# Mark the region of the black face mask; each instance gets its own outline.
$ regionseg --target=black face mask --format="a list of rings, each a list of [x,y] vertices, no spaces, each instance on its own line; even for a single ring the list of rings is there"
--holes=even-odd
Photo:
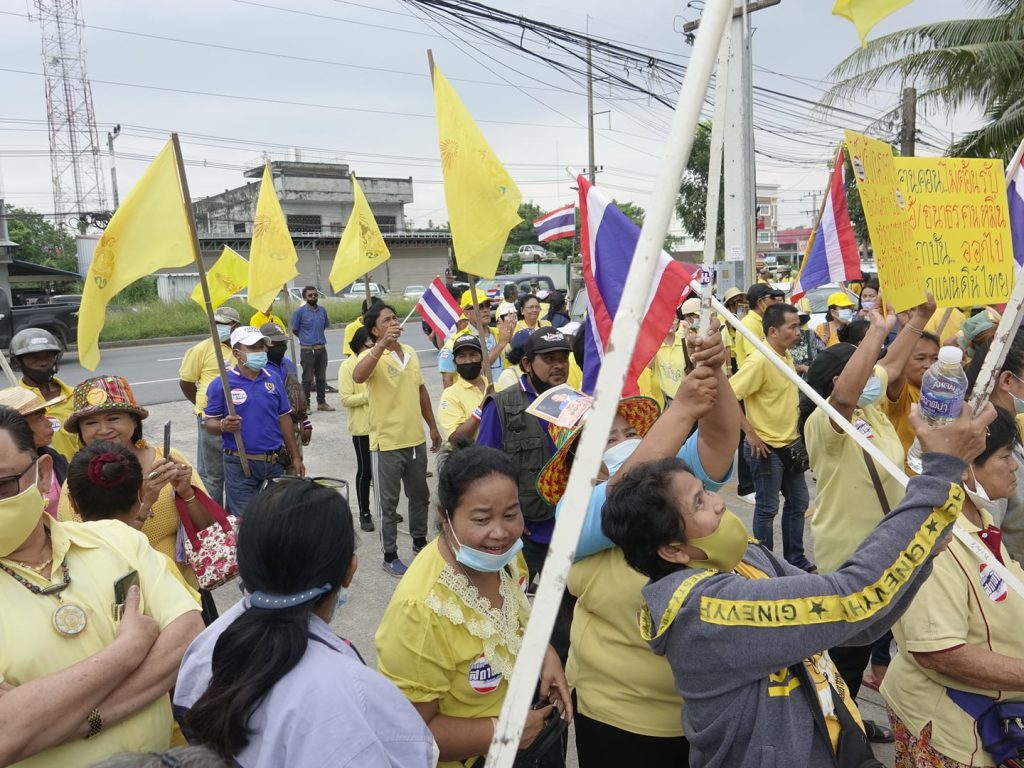
[[[553,385],[538,379],[531,370],[528,376],[531,384],[538,395],[542,394],[553,386]]]
[[[269,347],[267,350],[268,360],[276,364],[280,364],[284,357],[286,352],[286,347],[283,345],[279,346],[275,345]]]
[[[482,368],[482,362],[475,362],[473,363],[456,364],[456,371],[460,377],[467,381],[474,381],[480,376]]]
[[[23,366],[22,371],[25,377],[38,386],[44,385],[52,380],[56,373],[57,369],[55,365],[43,371],[34,370]]]

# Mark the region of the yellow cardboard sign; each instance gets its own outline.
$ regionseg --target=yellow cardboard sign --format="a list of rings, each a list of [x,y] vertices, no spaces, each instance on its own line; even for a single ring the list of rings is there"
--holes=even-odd
[[[886,301],[899,312],[921,304],[925,299],[920,272],[920,261],[914,249],[913,229],[906,203],[898,186],[896,170],[891,145],[852,131],[845,130],[846,145],[850,154],[862,206],[866,218],[882,290]]]
[[[934,296],[938,307],[948,307],[994,304],[1007,301],[1014,284],[1015,267],[1002,162],[997,159],[933,158],[896,157],[895,162],[899,186],[910,214],[914,233],[913,247],[920,264],[923,284]]]

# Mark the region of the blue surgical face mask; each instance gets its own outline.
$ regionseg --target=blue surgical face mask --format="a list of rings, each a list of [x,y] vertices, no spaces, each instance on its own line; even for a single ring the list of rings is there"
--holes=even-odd
[[[336,612],[339,609],[348,602],[348,590],[343,586],[339,588],[335,602],[331,609],[331,610],[326,619],[326,623],[330,624],[332,622]]]
[[[862,392],[858,399],[857,406],[863,408],[869,406],[879,401],[882,395],[882,389],[881,380],[873,374],[866,383]]]
[[[862,309],[870,311],[876,308],[878,302],[872,301],[862,301],[861,305]]]
[[[244,364],[245,365],[252,370],[258,372],[263,370],[267,364],[268,360],[268,354],[265,352],[248,352]]]
[[[622,466],[632,455],[641,442],[641,438],[631,438],[617,444],[606,450],[603,455],[603,462],[608,471],[609,477],[614,476]]]
[[[518,537],[506,552],[499,554],[494,554],[475,549],[464,545],[459,541],[455,533],[449,517],[449,529],[458,546],[455,556],[458,563],[468,568],[482,572],[498,572],[505,568],[523,548],[522,540]]]
[[[218,337],[221,342],[226,342],[230,338],[231,330],[231,325],[217,324],[217,329]]]
[[[852,310],[849,308],[843,308],[838,310],[835,314],[836,319],[840,322],[847,323],[852,320]]]

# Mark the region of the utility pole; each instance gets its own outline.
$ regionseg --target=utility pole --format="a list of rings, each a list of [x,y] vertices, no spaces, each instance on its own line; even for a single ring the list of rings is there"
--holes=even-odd
[[[107,141],[110,163],[110,170],[112,187],[113,209],[115,212],[119,206],[119,198],[116,171],[115,163],[114,140],[120,135],[121,127],[117,123],[112,132],[107,133]]]
[[[916,106],[917,92],[915,87],[905,87],[902,92],[900,146],[901,155],[905,157],[911,157],[915,155],[916,124]]]
[[[590,184],[594,184],[596,175],[595,162],[594,119],[593,90],[592,55],[592,44],[589,38],[589,29],[588,32],[587,55],[587,77],[588,131],[588,172]],[[588,29],[589,27],[589,16],[588,18]]]

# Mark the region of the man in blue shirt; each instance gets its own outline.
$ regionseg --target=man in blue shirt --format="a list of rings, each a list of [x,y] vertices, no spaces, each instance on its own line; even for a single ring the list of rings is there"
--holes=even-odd
[[[294,362],[286,356],[288,347],[288,334],[283,327],[274,322],[269,322],[259,326],[259,331],[266,338],[268,359],[266,370],[279,378],[292,408],[292,422],[303,446],[309,445],[312,433],[312,424],[308,414],[308,403],[299,379],[297,369]],[[291,466],[290,456],[283,463],[288,472]]]
[[[208,388],[205,426],[209,433],[222,436],[224,452],[224,471],[226,506],[230,514],[241,515],[266,478],[284,474],[284,468],[279,462],[279,453],[283,445],[289,452],[293,472],[302,477],[305,471],[292,427],[291,406],[282,385],[276,376],[267,371],[266,339],[259,330],[250,326],[240,326],[231,333],[230,341],[236,365],[226,372],[236,415],[229,417],[223,389],[217,379]],[[235,435],[241,433],[250,472],[248,478],[243,473]]]
[[[315,382],[319,411],[334,411],[334,407],[326,402],[326,369],[328,360],[325,331],[329,324],[329,320],[326,310],[318,305],[318,290],[313,286],[307,286],[302,290],[306,303],[297,310],[291,319],[291,329],[298,337],[300,344],[300,360],[302,368],[302,382],[308,403]]]

